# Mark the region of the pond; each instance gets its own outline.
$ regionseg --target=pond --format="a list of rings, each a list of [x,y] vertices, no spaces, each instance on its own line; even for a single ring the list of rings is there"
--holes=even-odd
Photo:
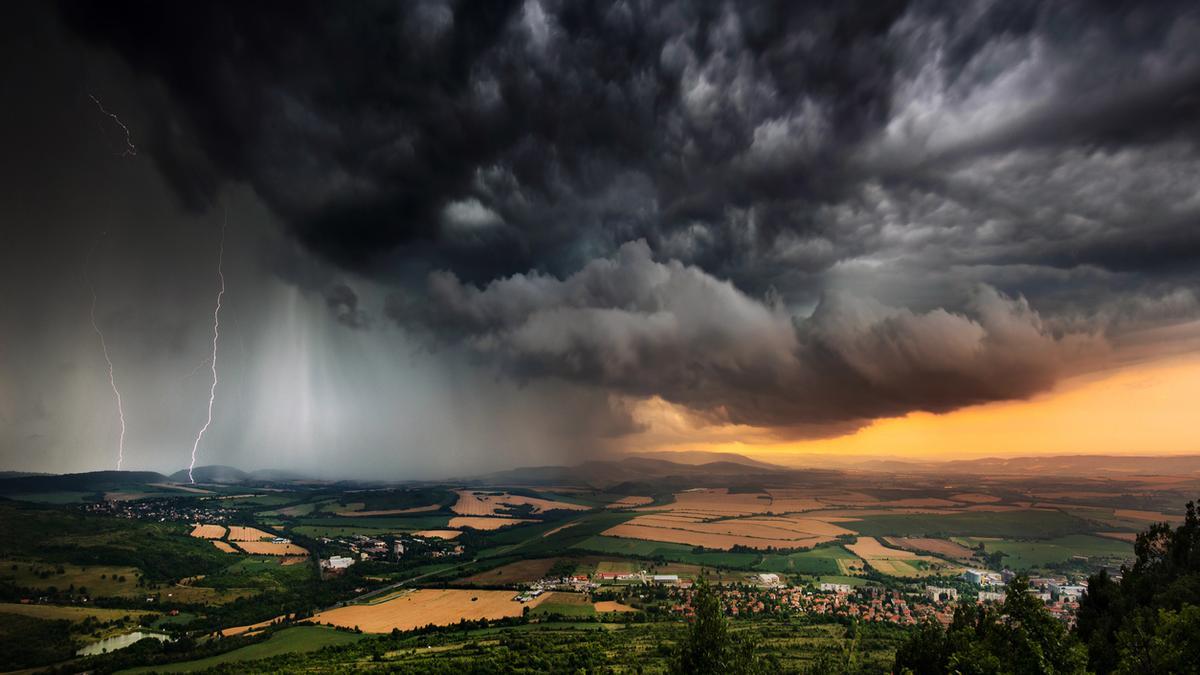
[[[76,652],[76,656],[90,656],[110,652],[128,647],[140,640],[146,638],[152,638],[161,641],[166,641],[170,639],[168,635],[159,633],[136,631],[134,632],[110,637],[88,645]]]

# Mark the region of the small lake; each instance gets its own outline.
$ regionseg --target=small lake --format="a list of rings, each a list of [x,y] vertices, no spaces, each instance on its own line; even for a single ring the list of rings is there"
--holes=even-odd
[[[76,656],[90,656],[110,652],[128,647],[140,640],[146,638],[151,638],[166,642],[170,639],[168,635],[157,633],[137,631],[107,638],[95,643],[90,644],[76,652]]]

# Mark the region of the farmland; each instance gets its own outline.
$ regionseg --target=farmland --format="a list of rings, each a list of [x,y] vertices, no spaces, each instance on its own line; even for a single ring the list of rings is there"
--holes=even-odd
[[[526,605],[513,600],[513,593],[509,591],[420,589],[408,592],[382,603],[371,605],[351,605],[318,613],[313,618],[313,622],[360,629],[365,632],[386,633],[394,629],[407,630],[427,625],[450,625],[462,619],[494,619],[521,615],[523,608],[536,606],[538,599]]]
[[[556,501],[504,492],[497,493],[468,490],[459,490],[457,501],[452,508],[454,513],[466,516],[490,516],[501,515],[518,507],[528,507],[531,513],[537,514],[553,510],[564,510],[579,511],[588,510],[589,506],[563,501]]]
[[[964,538],[964,543],[982,545],[987,552],[999,552],[1004,554],[1004,564],[1016,570],[1028,570],[1065,562],[1078,556],[1118,564],[1132,557],[1134,548],[1128,543],[1112,539],[1083,535],[1070,535],[1062,537],[1037,541],[1021,540]]]
[[[258,644],[227,643],[227,654],[200,653],[171,669],[194,669],[235,662],[242,671],[255,659],[300,659],[297,638],[313,628],[312,645],[321,646],[329,635],[350,636],[355,625],[369,633],[412,630],[432,623],[461,636],[460,621],[501,621],[511,626],[483,629],[505,636],[554,625],[578,633],[578,625],[605,632],[617,626],[593,621],[674,621],[671,610],[690,583],[702,578],[763,594],[775,584],[810,589],[824,582],[913,594],[932,576],[954,577],[966,566],[1070,575],[1073,583],[1098,565],[1117,566],[1128,558],[1137,524],[1176,513],[1156,498],[1140,496],[1121,509],[1105,489],[1056,489],[1051,481],[1035,490],[957,484],[938,476],[922,486],[877,485],[872,478],[822,479],[813,485],[759,484],[724,487],[692,487],[675,477],[666,489],[649,480],[620,488],[630,494],[567,485],[463,487],[459,485],[392,488],[276,487],[263,494],[204,485],[212,494],[176,491],[174,497],[102,503],[98,506],[43,506],[0,502],[0,525],[8,536],[0,568],[0,582],[36,600],[0,613],[37,622],[62,617],[76,625],[155,610],[179,610],[169,624],[194,635],[254,626],[242,640]],[[279,618],[311,614],[317,623],[341,626],[343,633],[321,626],[274,626]],[[351,557],[353,566],[334,571],[315,563],[333,556]],[[738,630],[753,630],[760,619],[737,619]],[[446,640],[442,648],[465,651],[464,643]],[[137,516],[120,518],[91,513],[94,509]],[[83,594],[103,602],[103,607],[84,605]],[[937,583],[962,588],[965,582],[948,578]],[[545,590],[529,603],[514,597]],[[784,651],[806,641],[778,641]],[[760,580],[760,573],[776,573],[778,581]],[[399,658],[390,647],[381,658]],[[377,638],[356,636],[364,645]]]
[[[951,575],[960,573],[962,568],[935,557],[917,554],[911,551],[896,549],[884,546],[880,541],[871,537],[860,537],[854,544],[846,545],[847,549],[862,559],[868,566],[885,575],[900,577],[918,577],[934,575]]]

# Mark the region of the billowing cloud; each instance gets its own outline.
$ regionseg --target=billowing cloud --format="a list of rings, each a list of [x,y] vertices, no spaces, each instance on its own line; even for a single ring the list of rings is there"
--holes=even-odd
[[[226,345],[225,363],[272,360],[290,340],[309,340],[244,387],[264,393],[214,438],[251,438],[249,419],[285,430],[293,406],[335,411],[346,401],[371,420],[405,416],[383,403],[413,389],[451,392],[442,399],[508,429],[555,428],[553,436],[513,440],[503,448],[607,448],[638,430],[627,409],[660,399],[711,423],[738,422],[752,434],[819,435],[854,429],[878,417],[1028,396],[1089,365],[1195,348],[1181,327],[1200,318],[1200,55],[1200,8],[1189,2],[1115,3],[970,0],[962,2],[565,2],[561,0],[194,3],[65,1],[17,7],[23,38],[0,42],[18,98],[1,110],[9,239],[0,248],[0,321],[19,327],[0,355],[0,409],[6,442],[67,455],[108,417],[77,372],[93,373],[94,345],[79,339],[79,246],[110,232],[94,261],[100,314],[119,360],[156,364],[128,372],[131,401],[154,400],[155,439],[194,433],[194,392],[163,397],[165,371],[187,373],[203,355],[211,295],[214,205],[230,207],[230,307],[230,334],[270,336]],[[314,426],[345,447],[378,448],[387,434],[354,416],[313,414]],[[140,154],[117,165],[93,92],[128,123]],[[460,420],[428,401],[409,412],[451,430]],[[305,319],[291,332],[262,324],[281,313],[279,297]],[[307,368],[339,373],[337,378],[288,379]],[[135,450],[150,433],[137,421],[130,426]],[[554,424],[580,419],[575,440]],[[419,334],[430,365],[409,352]],[[487,429],[461,442],[487,445]]]
[[[429,301],[409,302],[402,296],[393,299],[388,313],[403,325],[435,333],[434,339],[459,343],[521,378],[551,377],[639,397],[659,396],[714,421],[766,427],[798,435],[840,433],[876,418],[920,410],[941,412],[976,403],[1026,397],[1049,388],[1063,371],[1104,350],[1103,340],[1084,334],[1052,335],[1023,298],[1010,298],[985,285],[976,290],[965,314],[938,310],[918,313],[843,294],[828,294],[810,316],[797,317],[776,300],[760,301],[691,265],[653,260],[646,242],[624,244],[613,258],[595,260],[564,280],[544,275],[515,275],[476,288],[445,272],[429,279]]]

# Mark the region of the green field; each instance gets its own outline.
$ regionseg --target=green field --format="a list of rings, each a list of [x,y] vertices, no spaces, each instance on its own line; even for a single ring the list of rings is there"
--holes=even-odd
[[[1070,535],[1062,537],[1039,541],[1020,541],[1009,539],[979,539],[967,537],[962,538],[963,543],[969,546],[983,544],[988,553],[999,551],[1004,553],[1003,565],[1015,570],[1026,570],[1067,561],[1076,555],[1088,556],[1090,563],[1095,559],[1112,560],[1122,560],[1133,557],[1133,549],[1132,544],[1111,539],[1087,535]]]
[[[274,634],[266,641],[244,647],[216,656],[193,661],[119,671],[123,673],[176,672],[194,672],[206,670],[223,664],[236,663],[274,657],[282,654],[311,652],[333,645],[343,645],[356,642],[364,637],[363,635],[339,631],[321,626],[299,626],[280,630]]]
[[[765,571],[780,573],[791,573],[816,575],[827,574],[838,574],[841,570],[837,562],[839,560],[856,560],[856,556],[840,546],[822,546],[811,550],[788,554],[765,554],[763,558],[754,568]]]
[[[594,606],[585,594],[565,593],[556,592],[551,594],[545,600],[532,610],[530,614],[541,615],[557,614],[566,617],[590,617],[596,615]]]

